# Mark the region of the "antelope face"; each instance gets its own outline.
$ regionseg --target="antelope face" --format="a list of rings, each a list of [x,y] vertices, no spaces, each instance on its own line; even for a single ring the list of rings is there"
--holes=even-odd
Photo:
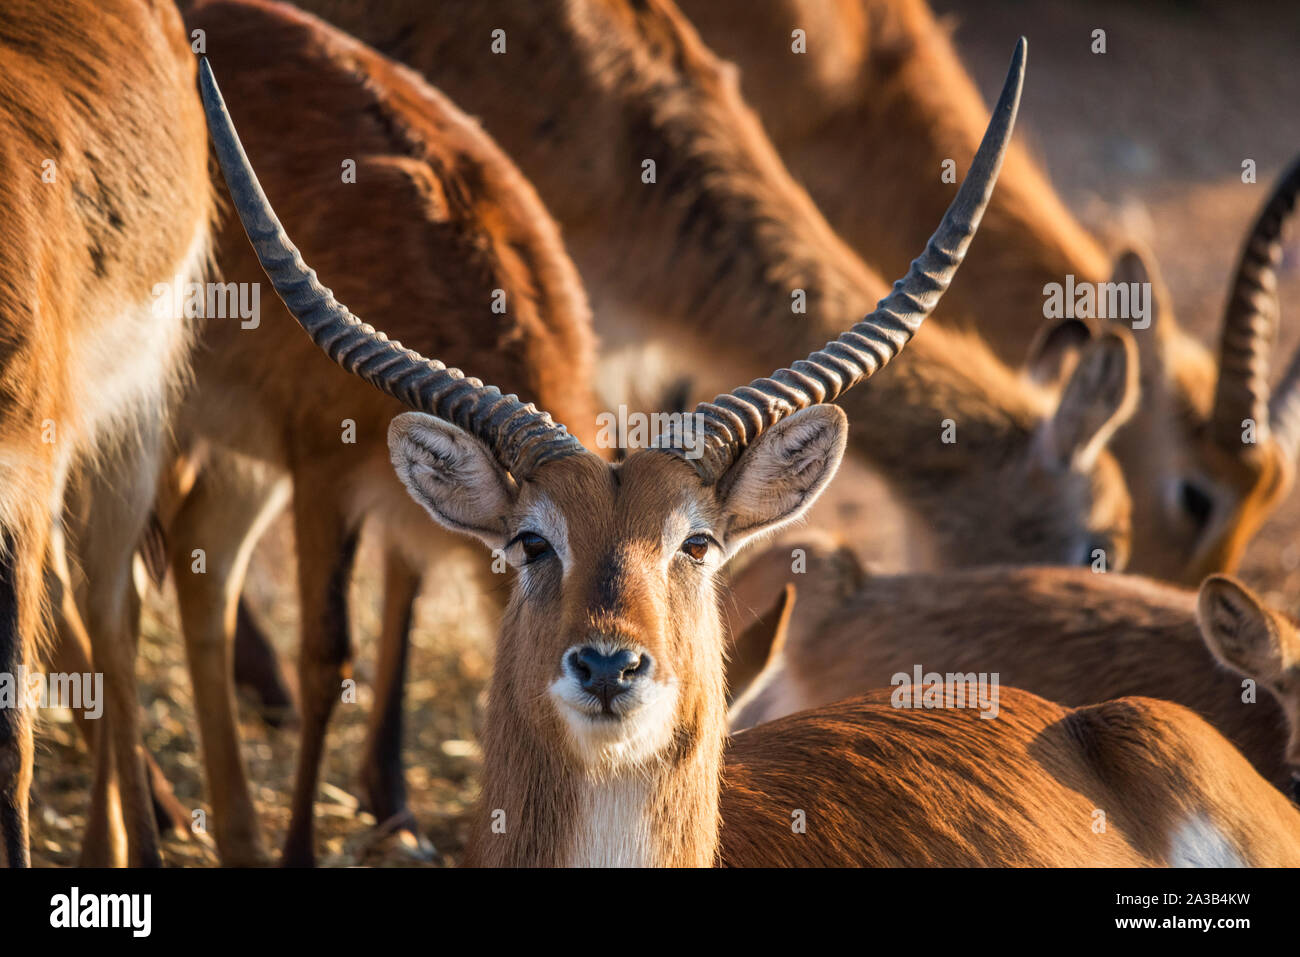
[[[610,772],[654,761],[719,720],[725,698],[722,637],[715,592],[718,571],[743,542],[801,516],[833,476],[843,454],[847,425],[837,406],[814,406],[783,420],[755,440],[718,482],[707,486],[687,460],[665,451],[641,450],[614,466],[585,453],[550,462],[517,486],[478,440],[430,416],[413,413],[397,417],[389,431],[393,463],[411,494],[440,524],[475,535],[501,553],[518,574],[501,629],[492,698],[527,710],[520,717],[544,740],[563,738],[570,758],[592,773]]]
[[[1213,427],[1213,399],[1218,372],[1211,356],[1176,333],[1166,341],[1139,338],[1142,376],[1142,405],[1129,425],[1115,438],[1115,450],[1124,465],[1133,498],[1135,540],[1143,544],[1134,554],[1131,571],[1194,586],[1210,573],[1234,570],[1246,545],[1292,486],[1294,467],[1284,449],[1265,428],[1240,428],[1233,442],[1224,442]]]
[[[1232,578],[1215,574],[1204,581],[1198,594],[1197,619],[1204,641],[1215,658],[1228,667],[1258,682],[1276,697],[1286,715],[1289,731],[1285,760],[1293,775],[1293,797],[1300,801],[1300,631],[1290,618],[1265,606],[1253,592]]]

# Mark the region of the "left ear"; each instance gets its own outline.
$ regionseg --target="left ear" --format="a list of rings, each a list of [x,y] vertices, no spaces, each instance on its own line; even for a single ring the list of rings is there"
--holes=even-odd
[[[1278,621],[1250,590],[1232,578],[1224,575],[1212,575],[1203,582],[1198,594],[1197,619],[1205,644],[1219,661],[1245,675],[1267,681],[1279,675],[1293,660],[1287,640],[1289,636],[1278,626]]]
[[[745,451],[720,482],[720,496],[725,517],[725,547],[728,555],[734,554],[745,542],[762,533],[772,531],[795,520],[804,514],[836,474],[846,447],[848,427],[846,414],[838,406],[823,404],[809,407],[782,420],[763,434]]]

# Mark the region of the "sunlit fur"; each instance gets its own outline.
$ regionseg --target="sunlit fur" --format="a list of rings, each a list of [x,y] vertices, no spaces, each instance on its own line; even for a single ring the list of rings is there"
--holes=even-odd
[[[112,493],[94,501],[96,568],[106,566],[85,598],[86,624],[95,643],[96,667],[106,675],[107,717],[117,755],[132,863],[159,863],[157,841],[137,749],[138,710],[134,680],[134,643],[124,607],[104,600],[102,585],[129,572],[130,556],[147,516],[149,489],[173,387],[182,379],[189,329],[183,318],[157,316],[152,309],[155,283],[200,278],[207,254],[213,200],[206,174],[206,137],[194,87],[195,65],[178,14],[167,4],[20,0],[6,6],[0,77],[0,195],[0,419],[0,673],[30,663],[44,629],[42,569],[53,523],[59,520],[65,490],[104,473]],[[0,861],[26,862],[26,806],[32,763],[30,716],[24,709],[0,709]]]
[[[1207,648],[1198,625],[1196,592],[1135,576],[1098,574],[1082,569],[1009,567],[907,575],[869,575],[832,541],[804,537],[796,535],[760,555],[733,578],[729,622],[733,632],[746,627],[750,609],[762,610],[787,580],[799,590],[781,658],[733,710],[732,728],[742,728],[889,685],[891,676],[920,664],[929,673],[998,673],[1003,686],[1013,685],[1070,707],[1129,695],[1146,695],[1181,703],[1205,717],[1250,760],[1260,775],[1282,788],[1290,783],[1297,686],[1275,691],[1258,669],[1226,670]],[[1294,635],[1294,627],[1283,616],[1250,606],[1257,621],[1275,621],[1282,635]],[[1243,700],[1241,670],[1265,684],[1250,701]],[[802,549],[806,569],[800,574],[790,574],[792,548]]]

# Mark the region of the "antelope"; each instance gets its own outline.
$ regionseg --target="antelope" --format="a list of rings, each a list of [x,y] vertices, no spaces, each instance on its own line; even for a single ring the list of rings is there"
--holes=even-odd
[[[393,467],[414,499],[439,523],[505,551],[517,571],[499,634],[486,728],[483,789],[466,859],[477,865],[946,864],[1048,864],[1287,863],[1300,861],[1300,816],[1220,735],[1185,708],[1137,697],[1069,711],[1022,692],[1010,693],[1000,722],[985,722],[967,712],[905,713],[869,697],[746,731],[727,748],[722,633],[713,580],[725,559],[752,539],[800,517],[832,478],[849,440],[846,415],[830,401],[892,360],[947,288],[977,227],[1009,135],[1025,60],[1022,38],[986,136],[965,181],[925,251],[875,310],[821,351],[696,409],[705,435],[703,455],[690,459],[677,436],[611,464],[591,453],[549,415],[400,345],[350,313],[303,262],[258,184],[205,60],[199,79],[214,145],[235,207],[274,287],[311,338],[340,365],[415,409],[393,419],[388,434]],[[804,834],[789,834],[792,811],[805,809],[814,823]],[[1103,835],[1089,827],[1100,808],[1111,822]],[[942,802],[922,796],[942,780]]]
[[[1096,574],[1084,569],[1019,567],[960,570],[946,573],[887,576],[868,575],[853,562],[851,552],[824,538],[799,537],[756,556],[734,579],[731,626],[736,634],[750,622],[743,608],[761,607],[784,578],[796,580],[796,598],[777,598],[789,622],[783,632],[773,623],[745,634],[744,656],[760,658],[763,639],[778,634],[783,642],[751,684],[752,665],[738,680],[730,723],[733,731],[891,685],[900,674],[910,679],[918,663],[925,673],[968,676],[997,673],[1000,685],[1011,685],[1066,706],[1080,706],[1128,696],[1146,696],[1176,702],[1200,714],[1242,752],[1263,778],[1287,788],[1300,765],[1300,701],[1285,680],[1294,626],[1233,579],[1213,575],[1198,592],[1136,576]],[[1280,650],[1267,666],[1265,642],[1272,633]],[[1243,675],[1273,692],[1258,695],[1241,681]],[[790,576],[793,549],[798,549],[802,573]]]
[[[1042,310],[1046,287],[1073,275],[1078,283],[1149,282],[1156,296],[1149,327],[1136,333],[1143,402],[1112,444],[1133,498],[1133,543],[1129,570],[1194,586],[1210,572],[1235,570],[1247,544],[1291,487],[1297,444],[1293,424],[1268,423],[1268,357],[1275,344],[1276,312],[1274,276],[1282,217],[1293,209],[1300,168],[1287,169],[1246,241],[1229,290],[1217,355],[1179,326],[1154,260],[1140,244],[1119,250],[1112,266],[1096,241],[1079,225],[1025,151],[1011,144],[1003,187],[992,202],[977,248],[947,300],[958,307],[939,316],[967,316],[1003,361],[1019,362],[1027,345],[1053,339]],[[947,202],[947,188],[935,188],[943,164],[971,153],[983,127],[983,105],[947,34],[923,0],[682,0],[682,7],[710,46],[742,69],[744,89],[785,161],[847,242],[871,264],[892,272],[901,267]],[[1272,398],[1273,410],[1296,401],[1285,385]],[[792,54],[792,29],[804,29],[805,50]],[[862,181],[894,184],[890,189],[861,189]]]
[[[56,592],[69,583],[62,547],[64,494],[74,491],[95,504],[80,538],[96,547],[78,555],[86,583],[84,624],[108,698],[97,744],[96,793],[116,767],[130,863],[160,864],[158,841],[139,744],[130,610],[121,599],[148,514],[170,401],[184,369],[189,336],[183,317],[156,307],[155,286],[178,276],[200,279],[207,255],[213,202],[207,171],[206,134],[194,88],[195,68],[177,12],[168,4],[18,0],[7,9],[0,105],[4,221],[0,235],[0,509],[0,673],[32,663],[47,634],[43,605],[80,617],[78,608]],[[31,717],[26,708],[0,708],[0,853],[9,866],[28,865],[28,795],[33,763]],[[114,864],[121,845],[93,848],[88,862]],[[107,839],[112,829],[92,814],[91,831]]]
[[[597,421],[591,385],[594,345],[586,296],[552,221],[527,183],[474,122],[418,77],[313,17],[284,4],[242,0],[198,4],[186,17],[189,27],[204,30],[209,53],[228,75],[226,92],[278,206],[311,257],[339,276],[339,294],[391,319],[389,329],[413,346],[483,370],[498,384],[557,411],[590,443]],[[313,804],[328,721],[352,661],[346,588],[362,523],[369,517],[391,545],[386,570],[389,583],[414,580],[415,570],[466,547],[457,534],[411,534],[425,523],[389,465],[385,429],[402,404],[345,375],[318,354],[276,302],[253,330],[228,322],[208,325],[194,361],[194,386],[177,418],[194,454],[165,476],[161,501],[194,687],[218,850],[225,865],[263,864],[268,858],[240,753],[231,682],[230,645],[240,593],[252,548],[291,490],[301,614],[300,658],[301,736],[290,824],[281,861],[290,866],[313,862]],[[407,806],[400,757],[406,622],[389,622],[381,648],[377,698],[363,773],[365,799],[381,824],[419,832]],[[232,216],[220,228],[217,263],[226,282],[256,283],[263,273]],[[412,590],[386,605],[385,618],[409,613]],[[478,562],[486,593],[500,590],[486,562]],[[355,157],[355,183],[341,181],[340,164]],[[192,572],[195,548],[205,553],[206,573]],[[354,442],[340,441],[347,422],[355,427]],[[380,232],[359,230],[380,217]],[[503,295],[505,312],[492,306]]]

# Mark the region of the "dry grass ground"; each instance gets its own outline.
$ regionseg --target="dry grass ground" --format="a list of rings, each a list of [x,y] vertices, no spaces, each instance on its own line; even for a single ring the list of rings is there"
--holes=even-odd
[[[1134,233],[1154,247],[1176,300],[1180,320],[1211,343],[1240,241],[1275,173],[1300,149],[1300,115],[1293,98],[1300,84],[1300,15],[1289,4],[1091,3],[937,2],[939,10],[952,16],[959,48],[990,97],[1014,36],[1028,34],[1032,55],[1021,123],[1067,203],[1101,236]],[[421,599],[407,695],[407,758],[412,810],[450,863],[459,856],[468,809],[476,791],[475,707],[490,667],[488,636],[474,596],[451,575],[443,587]],[[412,863],[413,857],[397,846],[369,847],[371,820],[356,813],[354,792],[370,701],[367,677],[377,624],[376,553],[370,545],[361,553],[353,603],[358,649],[358,702],[339,706],[333,723],[318,814],[320,863],[327,865]],[[169,594],[150,594],[140,655],[149,744],[186,807],[206,810],[184,652]],[[40,737],[33,826],[33,858],[40,865],[63,865],[75,862],[91,769],[69,720],[46,714]],[[269,730],[247,711],[241,725],[256,798],[271,844],[277,845],[287,825],[296,732]],[[266,537],[249,576],[254,609],[288,662],[292,660],[296,618],[291,535],[282,522]],[[1272,520],[1251,551],[1243,575],[1282,608],[1295,610],[1300,591],[1300,495]],[[878,486],[856,473],[843,478],[819,518],[853,534],[879,522],[870,497]],[[1300,301],[1300,257],[1291,250],[1282,269],[1283,346],[1294,349],[1300,334],[1285,318]],[[209,865],[217,861],[208,841],[168,839],[165,853],[170,864]],[[1243,158],[1256,159],[1261,183],[1248,187],[1239,180]],[[1102,57],[1088,51],[1092,29],[1107,30],[1108,52]],[[872,546],[865,557],[898,566],[898,559]]]

